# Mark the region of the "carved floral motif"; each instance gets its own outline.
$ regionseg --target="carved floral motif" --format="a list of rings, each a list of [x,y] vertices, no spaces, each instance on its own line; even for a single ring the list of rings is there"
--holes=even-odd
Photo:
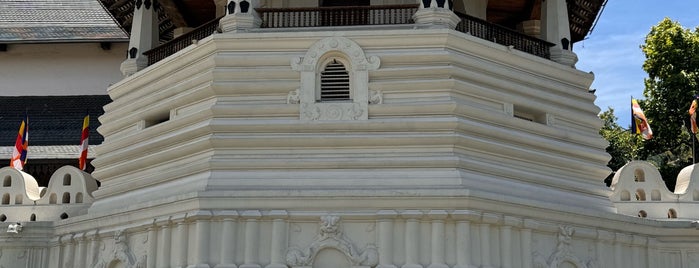
[[[321,217],[320,232],[316,239],[307,248],[301,249],[296,247],[292,247],[287,251],[286,260],[288,265],[292,267],[307,266],[311,267],[318,252],[323,249],[330,248],[337,250],[344,254],[352,264],[354,266],[368,266],[375,267],[378,263],[378,251],[375,245],[369,243],[362,252],[357,251],[352,243],[342,232],[340,225],[340,216],[329,215]]]

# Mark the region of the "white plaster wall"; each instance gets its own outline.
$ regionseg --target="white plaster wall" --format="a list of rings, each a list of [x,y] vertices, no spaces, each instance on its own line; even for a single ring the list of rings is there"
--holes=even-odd
[[[111,50],[103,50],[98,43],[66,43],[64,44],[9,44],[6,52],[0,52],[0,95],[7,96],[46,95],[102,95],[107,93],[107,87],[123,78],[119,68],[120,63],[125,59],[126,43],[112,43]]]

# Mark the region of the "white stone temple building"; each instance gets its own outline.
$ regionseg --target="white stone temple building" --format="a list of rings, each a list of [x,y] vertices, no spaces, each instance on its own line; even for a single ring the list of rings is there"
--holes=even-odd
[[[31,177],[7,168],[0,170],[0,178],[9,178],[9,203],[0,207],[6,218],[2,225],[0,265],[7,267],[157,267],[220,268],[345,267],[399,268],[679,267],[699,267],[699,233],[695,219],[679,210],[676,218],[637,217],[615,199],[617,189],[636,189],[622,182],[629,172],[622,170],[613,191],[601,182],[608,175],[606,142],[597,134],[601,124],[590,88],[594,74],[576,69],[573,44],[586,36],[605,0],[488,1],[480,0],[446,1],[267,1],[245,0],[211,1],[111,1],[101,1],[120,23],[131,30],[127,58],[119,65],[125,77],[107,89],[112,102],[105,106],[99,130],[105,141],[97,147],[92,176],[67,168],[55,173],[47,190],[32,188]],[[627,169],[642,168],[648,182],[653,172],[646,164],[634,162]],[[28,220],[26,210],[35,210],[36,221]],[[93,177],[102,184],[96,190],[89,181]],[[70,203],[59,201],[65,192],[71,196]],[[24,189],[21,205],[12,203]],[[80,192],[84,203],[72,204]],[[51,203],[51,193],[56,193],[56,204]]]

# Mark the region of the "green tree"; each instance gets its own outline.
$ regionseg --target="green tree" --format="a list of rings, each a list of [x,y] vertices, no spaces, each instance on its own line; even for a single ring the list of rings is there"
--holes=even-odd
[[[682,168],[692,163],[691,152],[692,140],[686,128],[689,124],[688,111],[693,96],[698,93],[699,75],[699,27],[693,31],[682,27],[678,22],[666,18],[652,27],[641,48],[646,58],[642,68],[649,74],[644,82],[645,86],[644,95],[646,99],[640,103],[653,130],[654,134],[653,139],[646,141],[640,153],[640,158],[650,160],[656,164],[670,189],[674,189],[674,185],[677,175]]]
[[[638,135],[632,134],[629,130],[622,127],[617,123],[617,118],[614,114],[614,110],[611,106],[607,110],[599,115],[603,122],[603,126],[600,131],[600,134],[610,143],[606,150],[612,157],[608,164],[609,168],[615,171],[617,170],[630,161],[637,158],[640,150],[643,144],[642,138]]]

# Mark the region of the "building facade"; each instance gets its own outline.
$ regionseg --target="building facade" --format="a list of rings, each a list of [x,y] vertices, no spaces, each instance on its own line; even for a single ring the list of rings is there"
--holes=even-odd
[[[135,12],[116,20],[132,25],[127,59],[120,66],[125,78],[108,88],[112,102],[106,105],[99,130],[106,140],[98,147],[92,175],[102,183],[98,189],[85,191],[91,202],[84,214],[56,220],[27,222],[8,214],[3,226],[14,232],[3,233],[1,264],[7,267],[269,267],[378,267],[382,268],[551,267],[695,267],[699,262],[699,231],[693,219],[658,220],[625,215],[602,180],[608,175],[606,143],[597,133],[601,124],[590,88],[594,75],[576,69],[572,44],[582,39],[591,26],[575,16],[595,19],[603,1],[513,1],[508,7],[524,4],[517,13],[489,1],[394,1],[389,3],[370,1],[367,5],[330,7],[332,1],[264,1],[232,0],[225,2],[124,1],[104,6],[116,11],[131,2]],[[194,26],[182,8],[206,5],[189,13],[201,12],[220,19]],[[3,168],[0,177],[10,177],[14,188],[22,174]],[[179,35],[161,44],[162,31]],[[60,185],[65,175],[54,175]]]

